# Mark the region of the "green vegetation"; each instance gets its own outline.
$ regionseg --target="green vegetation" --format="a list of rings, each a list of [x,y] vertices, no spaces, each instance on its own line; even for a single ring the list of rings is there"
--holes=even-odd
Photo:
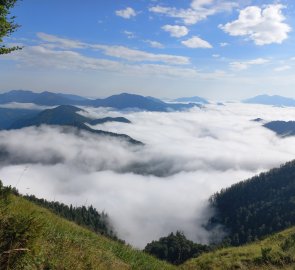
[[[17,50],[21,48],[17,46],[16,46],[8,48],[4,45],[1,45],[2,41],[3,43],[3,38],[8,36],[12,34],[19,26],[14,21],[15,17],[9,17],[10,13],[10,9],[13,8],[17,0],[1,0],[0,3],[0,55],[9,53],[15,50]]]
[[[27,270],[72,269],[79,270],[130,269],[174,269],[174,267],[164,262],[158,260],[149,255],[118,242],[97,234],[59,217],[54,214],[50,211],[35,204],[21,197],[11,194],[10,190],[1,186],[0,193],[0,270]]]
[[[276,169],[270,170],[269,172],[258,175],[249,180],[238,183],[212,196],[211,201],[212,205],[217,211],[217,215],[211,219],[210,225],[221,224],[230,231],[223,243],[231,245],[239,245],[260,239],[265,236],[282,230],[295,225],[295,161],[286,164]]]
[[[92,206],[86,207],[85,206],[79,207],[73,207],[72,205],[68,206],[62,203],[56,202],[50,202],[44,199],[39,199],[32,195],[28,196],[24,196],[24,198],[50,210],[54,213],[64,218],[77,224],[87,228],[99,234],[107,236],[115,240],[119,240],[114,232],[112,227],[110,223],[108,215],[104,212],[100,213]]]
[[[3,187],[0,181],[0,270],[18,270],[23,269],[27,270],[74,269],[80,270],[113,269],[144,269],[163,270],[176,269],[185,270],[194,269],[198,270],[237,269],[287,269],[295,269],[295,227],[289,229],[271,236],[261,241],[252,243],[245,246],[225,248],[205,253],[177,267],[156,259],[145,253],[132,248],[119,242],[93,232],[74,223],[61,218],[54,214],[49,210],[41,207],[16,194],[16,190]],[[177,232],[152,243],[149,246],[165,245],[176,248],[179,243],[181,248],[187,246],[186,251],[181,253],[180,249],[174,248],[179,260],[183,260],[193,243],[185,238],[182,233]],[[206,247],[199,246],[199,252],[207,251]],[[173,254],[170,250],[168,248],[168,254]],[[173,261],[177,264],[181,261]]]
[[[219,270],[221,269],[226,270],[241,269],[245,270],[247,269],[252,270],[259,269],[263,270],[278,269],[295,269],[295,227],[289,229],[271,236],[261,241],[260,241],[240,247],[233,247],[221,249],[208,253],[203,254],[197,258],[189,261],[184,264],[181,269],[186,270],[196,269],[201,270]]]
[[[148,244],[147,245],[144,250],[146,252],[153,255],[162,260],[165,260],[174,264],[180,264],[189,259],[190,258],[199,256],[202,253],[207,252],[211,249],[208,246],[195,243],[187,239],[184,234],[180,232],[176,232],[176,234],[172,233],[166,237],[161,237],[158,241],[154,241]]]

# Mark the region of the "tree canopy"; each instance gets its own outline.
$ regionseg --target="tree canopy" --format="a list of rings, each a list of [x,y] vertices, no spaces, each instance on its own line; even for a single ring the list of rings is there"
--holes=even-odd
[[[169,262],[177,265],[182,263],[190,258],[199,256],[202,253],[207,252],[211,249],[208,246],[195,243],[187,239],[182,232],[177,231],[176,234],[172,233],[166,237],[161,237],[158,241],[154,241],[146,245],[144,251],[162,260],[165,260]]]
[[[211,219],[210,223],[213,224],[223,225],[228,230],[228,234],[224,241],[232,245],[239,245],[260,239],[268,235],[282,230],[295,225],[295,160],[280,167],[254,177],[246,181],[241,182],[219,192],[212,196],[210,202],[215,209],[217,214]]]
[[[18,0],[0,0],[0,55],[9,53],[22,48],[18,46],[8,47],[6,47],[3,43],[3,38],[9,36],[14,32],[15,32],[19,25],[14,22],[15,18],[14,16],[10,16],[10,11],[15,5],[17,1]]]

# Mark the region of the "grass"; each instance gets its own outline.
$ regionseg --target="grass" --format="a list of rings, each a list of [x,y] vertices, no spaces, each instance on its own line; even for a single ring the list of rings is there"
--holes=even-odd
[[[0,199],[0,270],[65,270],[69,269],[82,270],[97,270],[114,269],[119,270],[132,269],[155,270],[193,270],[226,270],[241,269],[262,270],[283,269],[288,270],[295,269],[295,227],[273,235],[263,240],[245,246],[224,248],[204,254],[197,258],[190,260],[178,267],[168,264],[131,247],[94,233],[73,223],[59,217],[48,210],[32,203],[23,198],[9,195],[7,200]]]
[[[218,250],[210,253],[204,254],[197,258],[189,261],[182,265],[182,269],[191,270],[189,269],[209,270],[222,269],[226,270],[241,269],[268,269],[295,269],[295,227],[289,229],[266,238],[264,240],[255,242],[254,243],[239,247],[231,247]]]
[[[9,202],[5,204],[2,202],[0,213],[0,231],[1,241],[0,248],[5,251],[10,251],[10,254],[4,252],[0,256],[0,269],[9,269],[13,270],[24,269],[32,269],[41,270],[58,269],[62,270],[71,269],[80,270],[103,269],[142,269],[146,270],[159,269],[175,269],[175,267],[157,259],[131,247],[96,234],[73,223],[58,217],[49,211],[34,204],[22,198],[10,195]],[[6,248],[3,245],[5,239],[7,243]],[[17,250],[24,248],[28,250]],[[9,259],[9,265],[6,264]]]

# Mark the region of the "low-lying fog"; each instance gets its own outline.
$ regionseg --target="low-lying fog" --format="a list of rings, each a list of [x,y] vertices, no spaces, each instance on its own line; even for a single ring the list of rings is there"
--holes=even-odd
[[[202,227],[212,213],[207,204],[208,197],[220,189],[291,160],[295,158],[295,138],[279,138],[272,132],[262,127],[262,123],[250,121],[258,117],[268,120],[295,120],[295,108],[281,108],[233,103],[229,103],[224,106],[211,105],[202,110],[196,109],[186,112],[155,113],[151,112],[126,112],[122,113],[98,109],[88,108],[89,114],[98,118],[106,116],[123,116],[131,120],[133,124],[117,123],[108,123],[94,128],[125,134],[143,142],[145,146],[132,146],[124,142],[87,133],[80,135],[69,134],[56,127],[27,128],[20,130],[0,132],[0,177],[6,185],[16,186],[21,192],[76,205],[92,204],[100,211],[106,211],[110,216],[119,237],[137,247],[142,248],[149,242],[176,230],[182,230],[190,239],[200,242],[207,242],[210,236]]]

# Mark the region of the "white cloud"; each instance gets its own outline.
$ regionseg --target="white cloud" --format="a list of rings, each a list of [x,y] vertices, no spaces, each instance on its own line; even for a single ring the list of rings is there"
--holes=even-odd
[[[185,65],[190,63],[190,59],[187,57],[174,55],[162,54],[156,54],[139,50],[131,49],[127,47],[123,46],[111,46],[100,44],[91,44],[73,40],[62,38],[52,35],[42,33],[38,33],[38,37],[42,40],[50,43],[47,44],[42,44],[42,47],[56,48],[71,49],[78,49],[82,48],[87,49],[101,50],[105,55],[130,61],[137,62],[147,61],[148,62],[160,62],[168,64]]]
[[[29,47],[25,47],[23,50],[14,52],[8,55],[3,56],[3,59],[13,60],[18,62],[19,66],[23,65],[27,66],[43,68],[50,68],[68,70],[94,70],[119,73],[139,76],[176,77],[194,77],[198,75],[197,69],[191,68],[186,68],[160,64],[128,64],[117,61],[84,56],[78,52],[61,50],[56,50],[40,46],[31,46]],[[169,56],[164,55],[160,55],[160,58],[156,57],[152,54],[148,56],[140,52],[138,56],[135,56],[132,50],[130,55],[121,55],[122,51],[118,50],[120,53],[116,57],[124,57],[131,60],[135,57],[145,57],[145,61],[149,57],[149,61],[162,61],[175,63],[178,59],[169,58]],[[110,55],[116,56],[116,52],[109,52]],[[129,53],[125,49],[124,53]]]
[[[227,33],[233,36],[245,36],[254,41],[256,45],[263,45],[275,43],[281,44],[285,40],[288,38],[288,34],[291,30],[290,26],[284,22],[286,19],[282,12],[284,6],[280,4],[276,4],[272,5],[267,5],[264,9],[257,6],[250,6],[240,11],[239,18],[232,22],[218,26]]]
[[[162,28],[164,31],[169,32],[172,37],[181,37],[186,36],[189,32],[188,28],[184,26],[174,25],[164,25]]]
[[[37,35],[37,37],[43,41],[49,42],[51,44],[44,44],[47,46],[52,48],[58,45],[59,48],[73,49],[77,49],[86,48],[87,46],[87,44],[77,40],[68,39],[59,37],[54,35],[47,34],[42,32],[39,32],[35,35]]]
[[[145,143],[144,147],[133,147],[121,141],[83,132],[82,134],[66,133],[55,127],[43,127],[0,132],[0,148],[6,158],[0,160],[0,177],[6,185],[16,186],[22,193],[31,193],[50,200],[56,200],[75,205],[91,204],[100,211],[106,211],[110,216],[120,237],[138,247],[143,247],[146,243],[177,230],[182,230],[192,240],[206,242],[210,236],[202,227],[211,213],[208,209],[207,199],[215,192],[234,183],[279,165],[284,162],[294,159],[295,151],[295,137],[282,139],[256,122],[249,120],[260,117],[269,120],[290,120],[294,118],[294,110],[289,108],[276,108],[267,106],[238,104],[225,104],[226,106],[209,105],[205,110],[193,110],[185,112],[160,113],[142,112],[126,112],[124,116],[131,120],[133,124],[111,123],[95,127],[115,132],[127,134]],[[101,117],[100,109],[87,109],[97,117]],[[120,112],[108,112],[109,116],[123,115]]]
[[[149,40],[144,41],[149,44],[152,48],[160,48],[161,49],[165,47],[163,44],[157,41]]]
[[[97,45],[93,45],[92,48],[102,50],[104,53],[106,55],[118,58],[125,59],[129,61],[140,62],[144,61],[153,62],[159,62],[171,64],[181,65],[185,65],[190,63],[190,61],[188,57],[164,54],[156,54],[139,50],[132,49],[122,46],[115,46]]]
[[[215,1],[213,0],[193,0],[191,4],[191,6],[193,9],[197,9],[204,6],[212,4]]]
[[[200,37],[195,36],[187,40],[180,42],[187,47],[192,48],[213,48],[211,44],[208,42],[200,38]]]
[[[220,45],[221,47],[225,47],[229,45],[229,43],[225,42],[221,42]]]
[[[119,16],[125,19],[129,19],[136,16],[137,14],[133,8],[129,7],[126,7],[128,8],[122,10],[118,10],[115,12],[117,16]]]
[[[122,31],[124,32],[122,33],[126,35],[128,39],[132,39],[136,37],[134,33],[130,31],[124,30],[126,31]]]
[[[249,68],[250,66],[257,65],[261,65],[265,64],[269,62],[269,60],[264,58],[259,58],[255,59],[246,61],[239,61],[231,62],[230,65],[231,69],[236,70],[245,70]]]
[[[280,66],[274,69],[276,72],[281,72],[286,71],[291,69],[292,67],[288,65],[283,65],[285,66]]]
[[[190,25],[196,24],[198,22],[204,20],[209,16],[211,16],[217,13],[226,11],[230,11],[237,6],[237,3],[220,1],[200,0],[191,2],[191,7],[186,9],[180,9],[173,7],[169,7],[157,5],[150,8],[149,9],[150,12],[166,15],[166,16],[182,20],[185,24]]]

